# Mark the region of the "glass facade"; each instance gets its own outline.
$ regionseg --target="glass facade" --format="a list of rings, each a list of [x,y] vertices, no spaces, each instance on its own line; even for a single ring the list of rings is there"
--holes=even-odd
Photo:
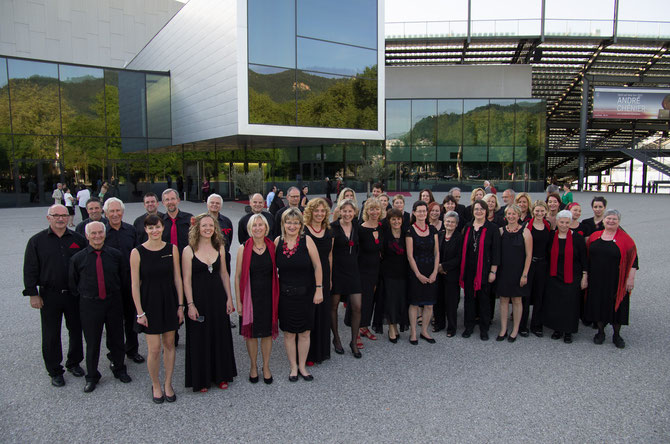
[[[494,181],[498,189],[510,188],[533,191],[542,189],[544,177],[544,152],[546,141],[546,110],[544,101],[536,99],[422,99],[418,100],[386,100],[386,131],[385,152],[387,164],[393,167],[393,176],[389,182],[389,190],[415,190],[426,188],[445,191],[452,186],[463,186],[467,189],[481,184],[484,179]]]
[[[377,118],[378,99],[377,88],[377,0],[345,0],[338,2],[323,0],[249,0],[247,5],[248,23],[248,55],[249,123],[274,125],[377,130],[379,125]]]
[[[152,150],[171,145],[170,77],[166,74],[120,70],[0,57],[0,206],[46,205],[53,202],[51,195],[56,182],[64,182],[72,189],[84,183],[96,191],[103,180],[114,183],[113,193],[128,201],[139,200],[142,193],[151,189],[153,178],[158,175],[152,155]]]

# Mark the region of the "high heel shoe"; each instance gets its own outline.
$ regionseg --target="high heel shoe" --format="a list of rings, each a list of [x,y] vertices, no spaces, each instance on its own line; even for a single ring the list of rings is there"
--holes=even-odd
[[[498,342],[502,342],[503,341],[508,337],[508,333],[506,331],[505,334],[501,336],[500,335],[496,337],[496,341]]]
[[[359,350],[357,350],[354,346],[353,342],[351,342],[350,345],[351,350],[354,357],[358,359],[359,359],[363,356],[362,355]]]
[[[388,337],[389,341],[394,344],[398,342],[398,337],[396,334],[396,337],[392,338],[390,337],[390,333],[389,331]]]
[[[421,333],[420,336],[421,339],[426,341],[427,342],[431,344],[435,344],[436,342],[434,338],[431,338],[426,336]]]
[[[363,328],[361,329],[360,330],[360,334],[366,337],[370,340],[377,340],[377,336],[372,333],[368,328]]]
[[[335,339],[333,339],[332,344],[333,344],[335,353],[340,354],[340,355],[344,354],[344,350],[342,346],[340,344],[339,348],[336,343]]]

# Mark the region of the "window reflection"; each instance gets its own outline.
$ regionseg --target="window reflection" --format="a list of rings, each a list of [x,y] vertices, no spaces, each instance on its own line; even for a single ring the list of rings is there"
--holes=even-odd
[[[102,69],[90,68],[66,65],[60,65],[61,110],[63,133],[67,135],[104,135],[105,127],[104,79]]]
[[[267,124],[296,125],[295,110],[295,91],[300,87],[295,78],[295,70],[289,69],[275,68],[256,65],[249,65],[249,124]]]
[[[435,161],[436,127],[437,100],[412,100],[412,161],[417,162],[430,162]]]
[[[410,161],[409,151],[411,128],[411,101],[407,100],[387,100],[386,105],[386,161]]]
[[[438,174],[444,180],[460,179],[461,164],[462,132],[463,119],[462,115],[463,105],[463,100],[438,100],[437,133],[437,148]]]
[[[58,69],[56,64],[13,59],[9,59],[8,64],[11,95],[11,102],[13,131],[17,133],[32,134],[50,134],[55,135],[61,133],[60,110],[58,84]]]
[[[10,127],[9,98],[8,81],[6,59],[0,57],[0,133],[8,133],[11,131]]]
[[[490,117],[489,154],[488,152],[489,170],[489,179],[502,180],[509,180],[513,179],[513,175],[515,120],[515,100],[511,99],[496,99],[490,101],[490,105],[489,109]]]
[[[464,100],[463,150],[463,178],[473,180],[485,179],[488,174],[487,167],[487,150],[488,140],[489,118],[488,100],[479,100]]]
[[[297,0],[298,21],[297,31],[298,35],[322,39],[337,42],[367,47],[373,49],[377,49],[377,0],[340,0],[336,2],[329,0]]]
[[[374,50],[333,43],[298,37],[297,42],[298,53],[297,56],[297,65],[298,69],[330,73],[351,76],[364,73],[368,68],[375,67],[377,63],[377,52]]]
[[[146,81],[147,120],[148,128],[148,137],[153,138],[171,138],[171,121],[170,80],[169,76],[152,74],[146,74]]]
[[[248,0],[248,60],[250,64],[263,64],[290,68],[295,66],[295,0]]]
[[[67,183],[72,185],[81,183],[92,184],[103,178],[107,155],[107,143],[105,138],[89,137],[64,137],[63,141],[61,162],[63,166],[65,179]]]
[[[118,102],[120,121],[121,137],[146,137],[146,107],[145,74],[140,72],[118,71]]]

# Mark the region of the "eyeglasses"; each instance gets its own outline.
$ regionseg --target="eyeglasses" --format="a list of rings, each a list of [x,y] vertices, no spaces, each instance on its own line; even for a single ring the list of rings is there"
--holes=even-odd
[[[55,218],[59,218],[64,219],[68,217],[70,215],[66,214],[48,214],[48,216]]]
[[[486,211],[486,210],[480,207],[476,207],[478,208],[474,208],[473,211]]]
[[[301,222],[297,221],[287,221],[283,224],[288,225],[301,225]]]

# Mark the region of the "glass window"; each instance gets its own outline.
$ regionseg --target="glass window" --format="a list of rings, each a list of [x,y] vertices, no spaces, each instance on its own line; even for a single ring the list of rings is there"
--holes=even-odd
[[[438,100],[437,133],[437,160],[441,162],[456,162],[458,159],[458,154],[462,144],[462,125],[463,121],[462,116],[463,100],[456,99],[454,100]]]
[[[537,99],[526,99],[517,101],[515,140],[516,152],[517,161],[544,161],[544,154],[546,134],[545,124],[546,120],[546,106],[544,101]]]
[[[171,113],[170,90],[170,77],[166,75],[146,74],[146,81],[147,120],[148,128],[148,137],[159,138],[171,138]]]
[[[12,104],[12,121],[14,133],[56,135],[61,133],[58,81],[58,68],[56,64],[13,59],[8,59],[9,80]]]
[[[178,189],[178,179],[181,175],[182,167],[182,151],[181,147],[164,147],[150,150],[148,169],[149,179],[151,190],[160,196],[163,190],[167,188],[171,188]],[[183,188],[179,194],[183,195]]]
[[[436,152],[435,148],[436,144],[436,126],[437,100],[412,100],[412,129],[411,133],[412,145],[412,161],[417,162],[428,162],[435,161]]]
[[[330,163],[343,162],[343,155],[344,151],[343,149],[343,145],[323,145],[323,155],[325,163]]]
[[[9,101],[8,80],[6,59],[0,57],[0,133],[11,133],[10,124]]]
[[[146,137],[146,93],[145,74],[140,72],[118,71],[118,104],[120,120],[120,132],[122,137]]]
[[[298,37],[297,40],[297,68],[303,70],[316,71],[351,76],[362,74],[369,68],[377,66],[377,51],[340,44],[321,41]]]
[[[411,100],[386,100],[386,161],[410,161],[409,151],[411,131]]]
[[[484,179],[488,176],[487,165],[487,154],[489,122],[489,100],[475,99],[477,100],[464,100],[463,149],[463,175],[465,179],[477,181]]]
[[[112,70],[104,70],[105,84],[105,100],[106,120],[107,136],[117,138],[121,136],[120,123],[119,106],[118,71]]]
[[[0,134],[0,207],[7,207],[16,205],[16,199],[14,194],[15,190],[15,184],[12,177],[12,170],[14,166],[12,163],[12,140],[10,135],[4,135]],[[39,202],[37,183],[35,174],[29,174],[26,178],[26,193],[30,187],[30,197],[28,203]],[[29,187],[27,183],[32,182]]]
[[[103,177],[107,154],[107,142],[105,138],[87,137],[64,137],[63,141],[61,161],[63,165],[65,181],[71,185],[83,183],[90,185],[94,184]]]
[[[511,180],[513,173],[514,149],[515,117],[515,100],[511,99],[497,99],[490,101],[489,112],[490,119],[489,152],[489,171],[488,179],[505,180]]]
[[[60,65],[59,70],[61,94],[61,110],[63,130],[63,134],[70,135],[80,135],[105,136],[104,70],[100,69],[66,65]]]
[[[143,194],[148,191],[147,180],[146,180],[148,165],[146,147],[146,138],[136,139],[124,138],[126,139],[108,139],[108,159],[105,180],[109,182],[111,193],[125,202],[130,202],[141,201]]]
[[[377,49],[377,0],[342,0],[335,2],[331,0],[297,0],[298,23],[297,30],[298,35]]]
[[[248,0],[248,63],[253,64],[261,64],[291,68],[295,67],[295,0]]]
[[[298,151],[299,147],[283,147],[277,149],[277,163],[275,167],[275,180],[280,181],[294,181],[299,173]],[[283,189],[286,193],[286,188]]]
[[[291,69],[274,68],[256,65],[249,65],[249,86],[249,124],[258,124],[296,125],[295,93],[296,88],[295,70]]]

